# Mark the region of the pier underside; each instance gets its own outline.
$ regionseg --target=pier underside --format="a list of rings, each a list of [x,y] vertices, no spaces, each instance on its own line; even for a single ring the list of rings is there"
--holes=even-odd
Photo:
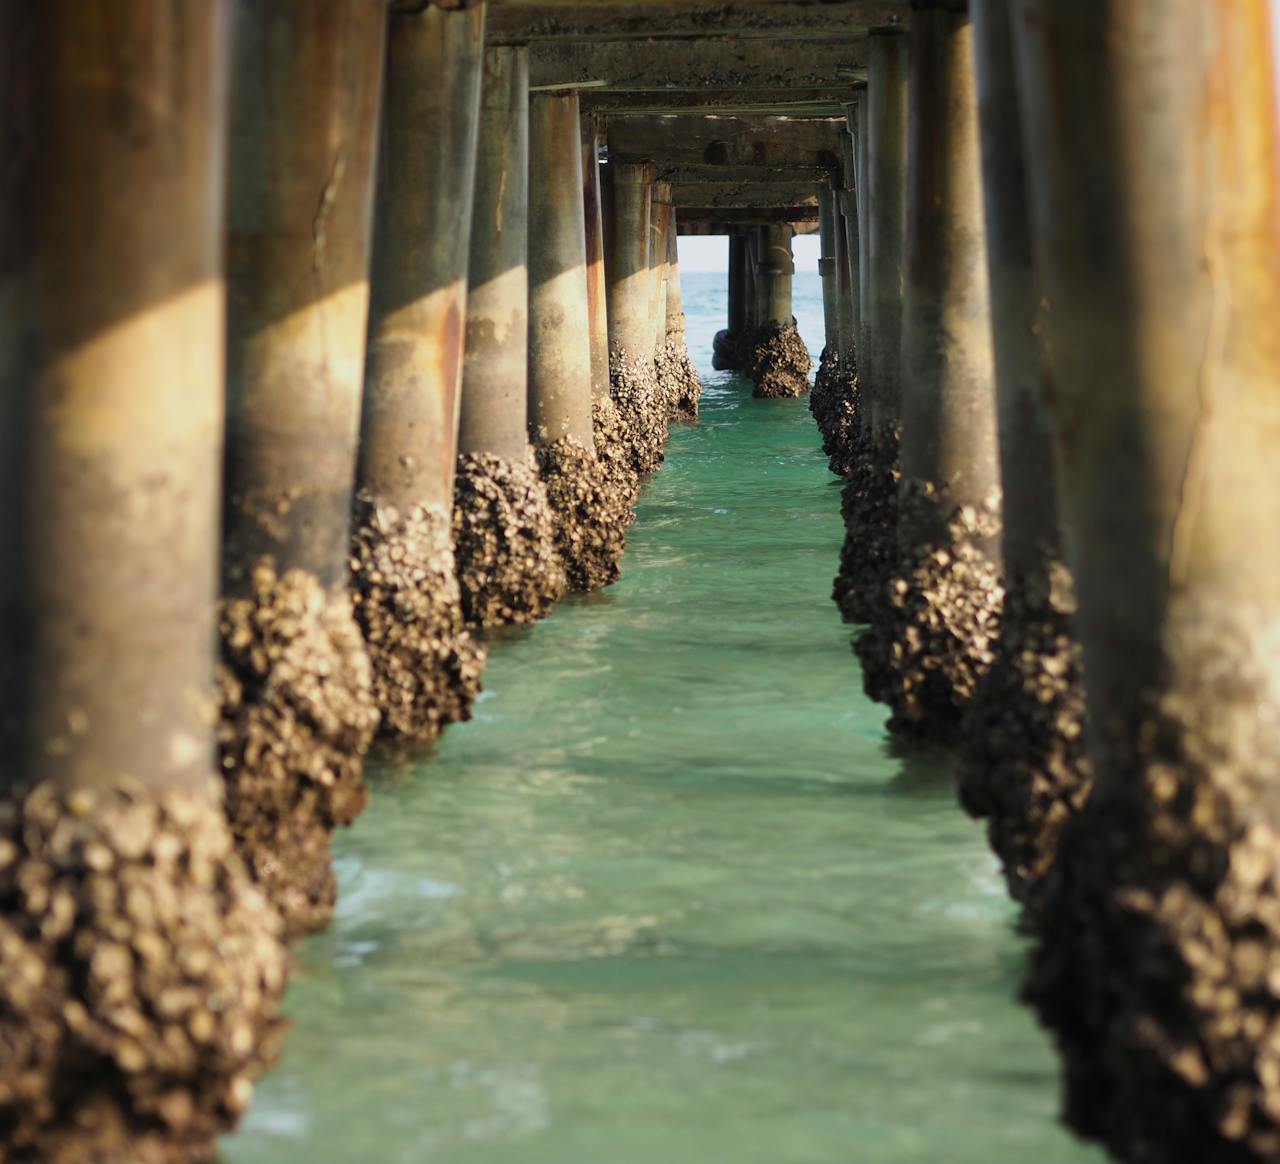
[[[921,1164],[1042,1160],[1049,1164],[1268,1164],[1280,1158],[1280,717],[1280,487],[1280,13],[1272,0],[734,0],[98,0],[0,0],[0,936],[0,1164],[364,1164],[365,1160],[572,1164]]]

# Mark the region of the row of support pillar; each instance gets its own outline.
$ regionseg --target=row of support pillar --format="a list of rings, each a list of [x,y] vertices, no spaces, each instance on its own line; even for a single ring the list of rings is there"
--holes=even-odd
[[[868,692],[888,704],[898,733],[960,746],[959,787],[966,808],[984,817],[1035,942],[1025,995],[1057,1037],[1066,1065],[1066,1119],[1126,1161],[1269,1161],[1280,1151],[1280,878],[1276,877],[1280,811],[1269,792],[1280,713],[1270,642],[1280,590],[1280,567],[1271,551],[1280,502],[1268,469],[1280,427],[1280,129],[1269,5],[1179,3],[1148,13],[1120,0],[975,0],[914,4],[911,30],[872,33],[868,85],[849,111],[853,206],[835,189],[820,200],[828,348],[814,405],[835,470],[845,476],[846,541],[835,595],[856,633]],[[855,238],[858,322],[850,365],[841,276]]]
[[[640,474],[657,465],[669,418],[697,415],[698,382],[684,348],[673,208],[642,181],[629,204],[625,175],[602,198],[597,129],[571,93],[529,93],[526,49],[485,47],[485,5],[392,9],[375,0],[284,0],[270,5],[114,0],[91,6],[52,1],[0,7],[0,471],[6,482],[0,528],[9,550],[1,568],[0,993],[0,1158],[68,1161],[199,1158],[239,1115],[279,1045],[288,939],[326,925],[336,899],[329,836],[364,808],[363,760],[375,738],[428,745],[476,699],[490,628],[541,618],[567,589],[592,590],[615,580]],[[651,430],[626,414],[609,340],[631,326]]]

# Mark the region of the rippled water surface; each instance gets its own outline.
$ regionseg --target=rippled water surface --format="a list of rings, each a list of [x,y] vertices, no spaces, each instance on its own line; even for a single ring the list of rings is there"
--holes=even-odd
[[[619,584],[602,595],[564,603],[551,620],[496,647],[474,723],[452,729],[433,757],[375,768],[371,809],[336,842],[343,896],[333,930],[303,946],[288,1009],[297,1023],[282,1067],[263,1083],[243,1131],[223,1144],[227,1164],[1079,1164],[1102,1159],[1056,1127],[1056,1067],[1045,1039],[1014,1000],[1023,952],[982,834],[956,807],[943,758],[895,755],[861,683],[829,591],[841,537],[837,497],[804,402],[753,402],[748,384],[706,369],[703,422],[675,430],[663,471],[646,487]],[[685,276],[691,353],[704,366],[724,309],[723,276]],[[821,347],[818,280],[797,277],[797,312],[814,353]]]

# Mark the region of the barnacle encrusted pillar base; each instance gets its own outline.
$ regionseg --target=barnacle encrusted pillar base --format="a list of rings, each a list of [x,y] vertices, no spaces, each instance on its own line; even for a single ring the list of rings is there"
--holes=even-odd
[[[463,611],[469,624],[483,629],[530,624],[547,616],[567,589],[566,569],[556,545],[556,521],[531,454],[521,463],[489,453],[469,453],[458,458],[453,523],[457,571]]]
[[[606,483],[618,499],[617,504],[626,508],[626,525],[635,520],[634,507],[639,489],[639,475],[634,466],[628,429],[612,396],[595,396],[592,403],[593,431],[597,460],[602,469]]]
[[[999,646],[994,662],[970,706],[963,729],[964,745],[958,770],[959,799],[969,814],[986,820],[989,842],[1001,861],[1008,888],[1034,927],[1041,910],[1045,882],[1056,857],[1058,841],[1065,824],[1082,810],[1092,785],[1092,770],[1086,752],[1084,732],[1085,708],[1081,650],[1071,625],[1075,611],[1074,585],[1068,567],[1056,561],[1033,577],[1012,577],[1006,591]]]
[[[841,510],[846,532],[841,550],[839,570],[833,584],[832,597],[847,624],[868,623],[898,558],[897,538],[899,469],[898,456],[899,440],[896,427],[877,434],[861,424],[854,429],[850,468],[842,493]]]
[[[853,360],[844,360],[835,349],[830,346],[824,348],[809,399],[809,408],[821,433],[823,451],[828,457],[829,470],[837,476],[848,477],[853,467],[855,442],[858,429],[859,384]]]
[[[891,707],[890,729],[902,734],[948,744],[958,741],[964,713],[993,663],[998,644],[1003,593],[999,568],[986,551],[999,535],[999,499],[995,496],[981,507],[949,504],[930,482],[904,481],[899,502],[899,523],[909,529],[938,529],[940,534],[920,537],[901,557],[871,613],[870,626],[858,635],[854,647],[862,666],[867,696]]]
[[[480,689],[487,652],[466,627],[456,573],[450,517],[441,506],[415,506],[403,515],[395,507],[360,498],[356,503],[352,585],[356,615],[371,655],[374,698],[382,714],[381,735],[409,741],[433,742],[449,724],[467,720]]]
[[[808,375],[812,367],[812,360],[793,319],[788,323],[767,321],[754,330],[744,341],[743,373],[755,384],[754,396],[758,398],[775,399],[801,396],[809,389]]]
[[[629,497],[612,486],[608,470],[591,451],[569,436],[536,448],[540,472],[555,521],[555,540],[570,590],[582,593],[598,590],[616,581],[620,575],[620,560],[625,548],[625,532],[633,514]]]
[[[247,594],[223,600],[220,613],[221,664],[217,672],[221,711],[218,738],[227,814],[239,853],[260,886],[283,916],[288,938],[323,929],[331,918],[337,890],[328,846],[332,831],[355,820],[367,802],[362,765],[381,718],[373,695],[370,661],[347,595],[331,596],[311,573],[294,569],[281,577],[264,561],[251,574]]]
[[[668,434],[668,412],[665,399],[660,398],[652,360],[631,357],[624,353],[610,357],[610,393],[621,422],[625,446],[634,472],[642,476],[655,472],[662,462],[664,448]]]
[[[665,403],[670,419],[694,420],[698,418],[701,393],[701,383],[688,351],[683,332],[668,332],[664,343],[657,351],[654,362],[656,383],[659,396]]]
[[[1024,994],[1056,1036],[1066,1071],[1065,1117],[1070,1125],[1126,1161],[1272,1162],[1280,1153],[1280,841],[1275,781],[1280,755],[1274,724],[1280,712],[1274,659],[1280,626],[1249,611],[1182,604],[1170,612],[1166,673],[1177,677],[1162,694],[1151,693],[1137,722],[1103,717],[1098,727],[1110,779],[1063,831],[1040,917],[1040,937]]]
[[[78,789],[67,794],[46,783],[0,806],[0,1105],[1,1159],[19,1164],[102,1164],[106,1161],[184,1164],[215,1159],[215,1137],[229,1130],[250,1103],[253,1082],[276,1058],[284,1027],[278,1015],[288,965],[278,917],[236,857],[227,823],[210,794],[179,790],[156,793]]]

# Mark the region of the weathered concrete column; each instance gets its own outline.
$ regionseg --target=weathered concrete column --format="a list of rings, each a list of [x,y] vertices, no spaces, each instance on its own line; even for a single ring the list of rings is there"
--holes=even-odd
[[[745,234],[745,251],[746,259],[744,267],[744,318],[745,322],[744,333],[748,333],[758,326],[760,319],[758,304],[758,280],[756,274],[757,255],[759,231],[757,227],[747,227]]]
[[[844,477],[851,471],[856,422],[857,382],[854,363],[851,358],[847,263],[841,278],[841,265],[844,261],[845,235],[836,194],[831,184],[818,187],[821,246],[820,269],[822,273],[827,341],[809,399],[809,406],[819,427],[831,472]]]
[[[850,305],[852,336],[851,360],[857,366],[857,350],[861,340],[862,303],[861,262],[861,238],[856,148],[853,136],[853,106],[846,106],[847,130],[841,137],[841,156],[840,183],[837,191],[845,237],[845,260],[849,267]]]
[[[485,52],[467,313],[459,446],[462,455],[490,453],[512,462],[524,461],[527,452],[528,288],[528,207],[529,107],[527,49],[491,49]]]
[[[166,0],[50,1],[0,6],[0,308],[1,531],[6,549],[0,572],[0,680],[4,687],[0,793],[0,1117],[6,1157],[15,1160],[173,1159],[213,1153],[215,1137],[235,1122],[278,1042],[278,1006],[287,966],[278,917],[252,883],[235,851],[222,806],[212,721],[224,382],[223,231],[231,4]]]
[[[285,0],[280,5],[237,7],[232,95],[228,221],[227,426],[224,520],[220,751],[230,821],[240,852],[294,935],[322,928],[330,919],[336,892],[327,839],[335,827],[352,822],[366,804],[362,759],[379,724],[367,654],[347,591],[350,524],[368,312],[373,185],[387,13],[377,0]]]
[[[1062,837],[1026,993],[1057,1037],[1066,1063],[1066,1116],[1073,1126],[1124,1160],[1273,1161],[1280,1152],[1280,973],[1276,722],[1280,721],[1275,656],[1280,620],[1280,492],[1274,487],[1280,417],[1280,124],[1272,8],[1263,0],[1214,5],[1181,0],[1155,8],[1108,0],[1065,5],[1018,0],[1013,24],[1025,116],[1035,245],[1042,268],[1063,515],[1078,591],[1095,785],[1089,804]]]
[[[530,436],[541,445],[569,436],[585,448],[592,444],[591,409],[592,376],[587,278],[585,216],[581,192],[580,123],[579,102],[576,94],[534,93],[530,97],[529,189],[528,306],[528,412]]]
[[[683,336],[686,326],[679,269],[678,232],[678,213],[673,206],[671,226],[667,233],[666,266],[667,291],[666,298],[666,333],[669,337],[674,334]]]
[[[929,6],[917,2],[912,16],[907,251],[903,344],[904,372],[898,530],[900,555],[890,584],[857,645],[868,694],[891,707],[893,730],[945,742],[957,740],[964,713],[992,662],[998,639],[1001,606],[1000,497],[990,307],[971,19],[947,0]]]
[[[749,284],[748,309],[749,329],[753,333],[767,320],[767,283],[761,271],[761,266],[766,260],[766,228],[762,226],[751,226],[748,231],[750,261],[749,268],[750,279]],[[747,346],[748,351],[751,340],[749,338]]]
[[[572,589],[583,591],[595,590],[616,580],[631,508],[629,494],[612,486],[596,456],[593,421],[591,332],[584,203],[582,190],[581,123],[579,100],[575,94],[535,93],[530,99],[528,276],[529,280],[528,379],[529,429],[555,521],[556,543]]]
[[[649,314],[649,320],[652,349],[656,360],[660,349],[665,342],[666,300],[666,239],[673,220],[672,191],[670,182],[654,182],[651,206],[649,261],[651,296]]]
[[[830,188],[834,202],[835,252],[840,357],[842,365],[856,367],[857,327],[854,305],[854,295],[851,283],[847,236],[842,205],[837,187],[833,184]]]
[[[583,119],[582,125],[584,221],[586,246],[589,329],[591,348],[593,398],[598,401],[609,397],[609,362],[607,304],[607,286],[605,268],[603,211],[599,158],[599,131],[595,118],[588,116]]]
[[[790,323],[793,319],[793,290],[794,261],[792,251],[793,227],[789,224],[778,224],[765,229],[762,236],[764,247],[764,261],[761,268],[766,276],[765,302],[768,322],[783,325]]]
[[[620,431],[634,471],[642,475],[654,471],[661,462],[667,429],[667,413],[656,393],[652,351],[650,247],[652,208],[653,167],[647,163],[610,163],[605,194],[606,226],[605,232],[611,391],[619,415]]]
[[[728,303],[729,329],[731,334],[739,334],[746,328],[748,320],[748,288],[747,284],[750,262],[748,237],[743,231],[739,230],[729,237],[729,296]]]
[[[822,366],[838,360],[840,352],[838,287],[836,265],[836,237],[835,198],[834,191],[827,185],[818,187],[820,256],[819,271],[822,287],[824,318],[824,336],[825,346],[820,362]]]
[[[754,396],[761,398],[782,398],[803,395],[808,389],[808,373],[811,367],[811,359],[796,326],[792,308],[792,282],[794,271],[792,251],[793,228],[788,222],[760,228],[757,236],[759,251],[754,268],[757,275],[757,298],[760,322],[752,335],[743,371],[755,384]]]
[[[862,307],[867,339],[863,373],[864,390],[868,392],[870,420],[878,437],[892,441],[899,418],[902,378],[903,301],[906,241],[908,36],[900,31],[874,31],[871,36],[867,101],[868,119],[867,195],[868,213],[868,293]]]
[[[664,393],[673,419],[697,420],[701,393],[701,383],[688,351],[685,335],[686,326],[679,269],[677,210],[672,206],[668,228],[665,233],[665,314],[663,342],[655,361],[658,380],[666,385]]]
[[[483,628],[532,622],[546,616],[567,587],[564,565],[556,545],[554,518],[528,442],[528,214],[529,128],[528,51],[523,48],[488,48],[484,56],[466,330],[454,519],[458,572],[464,610],[470,623]]]
[[[847,533],[832,594],[846,622],[866,622],[881,598],[897,556],[897,494],[901,383],[903,274],[905,249],[908,38],[901,30],[873,30],[869,42],[869,75],[866,105],[865,245],[860,245],[861,265],[866,271],[858,348],[859,414],[851,472],[841,501]]]
[[[867,339],[868,305],[870,297],[870,229],[870,199],[869,190],[870,174],[868,162],[869,118],[869,98],[865,87],[857,96],[853,106],[854,120],[856,183],[859,246],[857,271],[859,315],[856,321],[857,331],[857,343],[859,350],[865,350],[870,343]]]
[[[649,261],[651,298],[649,323],[652,346],[653,380],[656,398],[665,419],[669,420],[675,413],[679,385],[670,375],[671,370],[666,359],[667,276],[667,238],[673,224],[672,188],[669,182],[659,181],[654,183],[651,206]]]
[[[1090,783],[1083,735],[1084,701],[1079,648],[1073,629],[1074,585],[1061,551],[1052,444],[1045,387],[1046,359],[1039,322],[1041,295],[1033,258],[1020,113],[1016,87],[1008,0],[973,0],[974,41],[983,160],[988,264],[990,278],[1003,504],[1003,551],[1006,590],[999,647],[991,671],[977,692],[964,726],[965,750],[957,773],[961,797],[968,811],[988,819],[988,832],[1012,893],[1034,915],[1055,853],[1058,834],[1082,804]]]
[[[856,367],[862,312],[860,270],[861,264],[857,201],[857,195],[853,189],[842,187],[838,193],[841,211],[841,222],[845,235],[844,259],[849,269],[849,310],[852,334],[851,357]]]
[[[608,166],[606,201],[606,271],[608,291],[608,318],[611,362],[641,359],[645,353],[650,300],[649,247],[652,212],[653,167],[646,163],[613,163]]]
[[[478,125],[479,92],[485,12],[483,6],[453,12],[430,4],[423,11],[391,13],[387,54],[385,108],[377,190],[374,257],[353,556],[353,587],[357,612],[374,664],[374,686],[385,735],[430,742],[450,723],[469,718],[484,666],[484,654],[465,627],[455,569],[451,520],[461,360]]]
[[[603,184],[599,159],[600,131],[598,120],[590,116],[583,119],[584,198],[592,373],[594,443],[597,459],[604,468],[610,489],[617,495],[627,498],[627,522],[634,518],[633,504],[638,491],[638,477],[633,464],[628,432],[611,394],[608,313],[608,285],[605,255],[605,212]]]
[[[749,239],[743,228],[735,228],[728,239],[727,327],[717,333],[714,340],[712,366],[717,370],[735,370],[742,366],[737,342],[748,328],[748,282],[750,262]]]

